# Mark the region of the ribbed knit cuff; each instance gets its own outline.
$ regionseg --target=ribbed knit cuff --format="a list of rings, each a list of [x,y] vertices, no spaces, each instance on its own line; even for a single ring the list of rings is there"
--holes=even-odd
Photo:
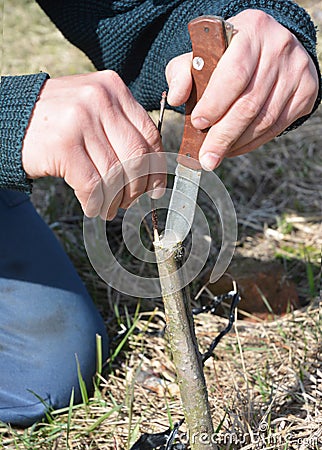
[[[227,19],[247,9],[258,9],[265,12],[275,18],[281,24],[294,34],[299,40],[311,57],[316,67],[320,82],[318,95],[311,113],[300,118],[287,128],[284,133],[296,128],[306,121],[321,103],[321,90],[322,82],[320,69],[316,51],[316,29],[308,13],[303,8],[291,1],[283,0],[234,0],[229,2],[223,9],[222,14],[223,18]]]
[[[1,77],[0,102],[0,110],[1,114],[0,127],[0,187],[31,193],[32,182],[27,177],[22,165],[21,150],[24,137],[32,112],[40,91],[44,83],[49,76],[45,73],[39,73],[30,75]]]

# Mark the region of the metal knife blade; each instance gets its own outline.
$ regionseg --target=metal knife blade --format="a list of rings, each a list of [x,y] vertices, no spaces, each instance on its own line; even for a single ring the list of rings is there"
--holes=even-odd
[[[201,168],[198,158],[200,148],[209,130],[198,130],[193,127],[191,121],[191,114],[194,107],[201,97],[218,62],[229,44],[233,31],[233,26],[220,17],[214,16],[201,16],[189,22],[188,27],[191,40],[193,53],[192,71],[193,85],[191,94],[186,104],[185,122],[183,136],[177,160],[178,164],[176,170],[174,184],[168,210],[165,230],[162,239],[164,245],[183,241],[189,233],[193,222],[201,174]]]

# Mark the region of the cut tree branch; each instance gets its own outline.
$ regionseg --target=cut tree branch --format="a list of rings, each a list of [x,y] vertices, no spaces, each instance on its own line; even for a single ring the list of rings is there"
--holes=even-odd
[[[202,362],[195,333],[191,307],[189,289],[184,279],[185,275],[183,262],[184,256],[184,250],[181,242],[163,246],[162,239],[156,239],[154,244],[165,311],[167,327],[167,335],[169,340],[177,377],[185,419],[188,429],[190,446],[192,450],[217,450],[218,448],[213,442],[214,432]]]

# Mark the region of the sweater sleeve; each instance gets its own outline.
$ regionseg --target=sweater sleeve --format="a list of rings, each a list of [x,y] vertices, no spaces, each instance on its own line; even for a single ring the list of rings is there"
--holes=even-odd
[[[0,128],[0,188],[6,188],[31,193],[31,180],[27,179],[26,173],[23,169],[21,159],[21,152],[22,144],[26,129],[36,101],[43,84],[48,77],[45,73],[33,74],[35,75],[1,77],[0,100],[0,109],[1,113]]]
[[[171,58],[191,50],[190,38],[187,29],[187,24],[191,19],[204,14],[220,15],[225,19],[251,8],[265,11],[296,35],[313,60],[321,80],[316,50],[316,31],[310,17],[304,9],[291,0],[184,0],[131,0],[106,1],[96,0],[89,1],[83,0],[38,0],[38,2],[70,41],[83,50],[99,70],[108,68],[117,71],[130,88],[138,101],[148,110],[158,108],[162,91],[166,89],[165,68]],[[315,111],[321,100],[321,81],[320,90],[314,106]],[[295,127],[303,122],[307,116],[294,123]],[[87,10],[90,3],[90,12]]]

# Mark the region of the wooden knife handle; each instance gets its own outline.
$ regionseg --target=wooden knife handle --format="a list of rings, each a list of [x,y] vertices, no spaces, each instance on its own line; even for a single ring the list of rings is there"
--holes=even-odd
[[[217,64],[227,47],[232,33],[232,26],[219,17],[213,16],[201,16],[189,22],[188,27],[192,44],[193,55],[192,72],[193,84],[191,94],[186,104],[185,120],[183,136],[178,155],[178,162],[186,166],[196,170],[201,168],[198,157],[200,148],[207,134],[208,129],[202,130],[198,130],[192,126],[191,119],[191,112],[201,97]]]

